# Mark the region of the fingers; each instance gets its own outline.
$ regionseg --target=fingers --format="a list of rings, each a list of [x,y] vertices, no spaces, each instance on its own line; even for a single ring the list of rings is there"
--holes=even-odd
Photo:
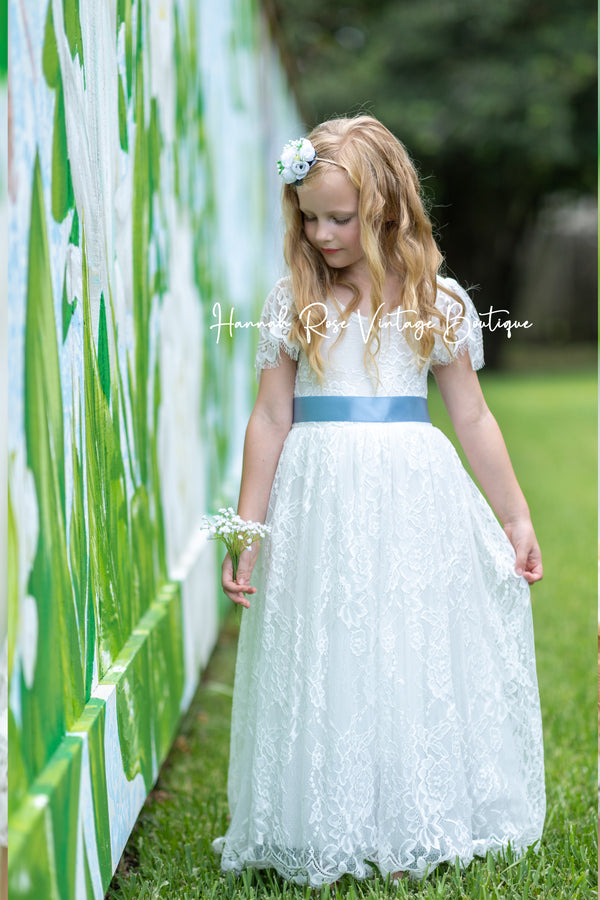
[[[525,571],[524,576],[526,580],[530,585],[538,581],[539,581],[543,578],[542,574],[531,573]]]
[[[224,590],[227,597],[234,603],[242,606],[246,608],[250,608],[250,603],[243,593],[239,592],[236,593],[228,590]]]
[[[255,594],[257,589],[248,583],[240,583],[231,579],[222,578],[222,587],[224,592],[232,602],[237,603],[249,608],[250,604],[245,594]]]
[[[528,565],[526,570],[523,574],[529,584],[532,584],[543,579],[543,569],[541,560],[528,560]]]
[[[222,588],[227,597],[233,602],[248,608],[251,606],[245,594],[251,594],[256,593],[256,588],[250,584],[250,578],[251,572],[246,572],[238,570],[236,580],[234,581],[231,557],[227,554],[222,565]]]
[[[516,555],[515,570],[518,575],[525,577],[528,583],[532,584],[543,579],[543,569],[540,551],[537,546],[527,552],[519,549]]]
[[[246,596],[244,591],[234,582],[222,583],[223,590],[227,597],[233,602],[248,608],[250,607],[250,603]],[[245,590],[250,593],[256,590],[247,588]]]

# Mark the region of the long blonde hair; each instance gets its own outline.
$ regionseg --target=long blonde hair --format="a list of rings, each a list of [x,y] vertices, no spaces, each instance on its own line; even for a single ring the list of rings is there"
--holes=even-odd
[[[443,258],[433,237],[431,224],[423,206],[419,178],[404,146],[383,124],[373,117],[362,115],[352,118],[336,118],[318,125],[308,136],[316,150],[318,159],[303,180],[303,185],[325,173],[329,166],[341,167],[359,193],[358,212],[361,242],[370,273],[374,350],[371,340],[366,348],[366,362],[372,361],[377,369],[375,356],[380,346],[379,328],[376,313],[382,304],[386,273],[389,269],[399,277],[402,288],[398,306],[404,310],[405,321],[431,323],[416,337],[413,327],[405,328],[405,334],[421,367],[426,362],[434,348],[434,335],[439,334],[447,347],[455,335],[442,326],[443,315],[435,306],[437,291],[441,288],[464,307],[462,299],[437,283],[437,277]],[[295,307],[290,337],[299,342],[319,380],[324,376],[324,366],[320,349],[326,330],[325,320],[318,326],[312,326],[309,343],[302,311],[315,302],[334,296],[334,285],[345,285],[352,291],[353,299],[340,314],[347,319],[358,306],[361,299],[359,287],[344,279],[343,273],[329,267],[306,237],[296,187],[284,184],[282,202],[285,221],[284,255],[291,274]]]

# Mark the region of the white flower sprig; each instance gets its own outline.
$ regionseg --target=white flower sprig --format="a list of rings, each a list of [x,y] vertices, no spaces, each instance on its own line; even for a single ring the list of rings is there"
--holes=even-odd
[[[232,560],[233,572],[233,580],[236,580],[238,567],[241,554],[244,550],[249,549],[253,543],[263,538],[270,530],[268,526],[261,523],[243,520],[231,507],[219,509],[218,514],[210,517],[203,517],[201,528],[209,530],[209,539],[222,540]]]
[[[277,161],[278,171],[283,180],[287,184],[301,184],[303,179],[316,160],[317,156],[315,148],[307,138],[301,138],[301,139],[290,141],[284,147],[281,154],[281,158]]]

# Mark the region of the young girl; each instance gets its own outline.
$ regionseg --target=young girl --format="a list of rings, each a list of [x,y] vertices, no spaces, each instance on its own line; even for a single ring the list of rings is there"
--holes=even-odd
[[[264,307],[256,365],[260,378],[258,396],[247,428],[238,512],[242,518],[270,524],[260,557],[257,544],[243,553],[235,583],[229,556],[223,562],[222,583],[227,597],[244,606],[236,667],[228,790],[232,821],[226,835],[214,842],[224,870],[271,867],[291,881],[319,887],[348,873],[363,879],[378,869],[384,876],[425,875],[441,862],[468,864],[474,856],[511,847],[518,854],[540,839],[545,812],[542,736],[528,585],[542,578],[541,556],[526,503],[513,472],[501,433],[482,396],[475,370],[484,364],[478,315],[466,292],[453,280],[437,274],[442,261],[422,205],[417,177],[402,144],[374,117],[331,120],[285,148],[278,166],[284,180],[285,255],[291,276],[277,282]],[[464,451],[501,524],[465,471],[448,439],[428,421],[427,371],[432,370]],[[249,583],[257,559],[256,588]]]

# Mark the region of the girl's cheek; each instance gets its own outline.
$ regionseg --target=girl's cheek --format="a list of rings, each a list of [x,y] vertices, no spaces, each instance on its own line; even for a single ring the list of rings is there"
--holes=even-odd
[[[304,227],[305,234],[309,243],[314,244],[315,242],[315,229],[306,224]]]

